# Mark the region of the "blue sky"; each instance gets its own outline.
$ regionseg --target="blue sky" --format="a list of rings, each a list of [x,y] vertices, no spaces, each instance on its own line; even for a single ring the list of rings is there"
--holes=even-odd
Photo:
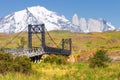
[[[60,15],[65,15],[67,19],[71,20],[71,19],[75,12],[76,13],[78,14],[79,18],[84,17],[88,19],[89,18],[103,18],[110,22],[117,27],[120,27],[120,0],[1,0],[0,3],[0,17],[6,16],[7,15],[13,12],[25,9],[27,7],[29,7],[39,5],[47,8],[48,9],[58,13]]]

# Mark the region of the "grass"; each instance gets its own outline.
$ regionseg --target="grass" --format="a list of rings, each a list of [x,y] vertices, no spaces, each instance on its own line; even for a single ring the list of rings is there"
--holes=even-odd
[[[97,68],[93,69],[89,68],[87,63],[77,63],[73,64],[61,65],[51,64],[47,63],[35,64],[33,62],[33,69],[34,71],[28,75],[27,75],[20,73],[9,73],[6,75],[0,75],[0,79],[3,80],[22,80],[20,79],[25,80],[119,80],[120,78],[120,64],[118,63],[111,63],[109,67],[105,68]]]
[[[5,75],[1,75],[0,73],[0,80],[38,80],[120,80],[120,64],[118,63],[112,63],[106,68],[97,68],[93,69],[89,68],[88,63],[74,63],[63,65],[52,64],[46,63],[41,63],[37,64],[33,63],[32,66],[33,72],[32,72],[29,74],[28,75],[16,72],[14,73],[9,73]],[[95,33],[89,33],[85,34],[79,33],[73,33],[66,31],[50,31],[50,34],[55,41],[58,45],[58,46],[62,46],[61,45],[60,43],[62,38],[72,38],[72,45],[73,53],[79,53],[74,55],[76,55],[76,56],[80,54],[85,57],[87,56],[85,55],[91,53],[95,50],[100,48],[104,48],[111,52],[112,52],[116,51],[115,53],[117,54],[118,53],[116,50],[120,51],[120,32],[113,32]],[[2,47],[16,35],[17,34],[0,34],[0,47]],[[4,47],[9,48],[16,48],[17,46],[18,40],[19,42],[20,37],[24,37],[27,42],[27,33],[22,33],[22,35],[21,35],[14,40],[13,39],[12,43],[7,46]],[[33,45],[34,46],[38,46],[41,44],[35,35],[33,35],[33,40],[34,38]],[[55,46],[47,35],[46,36],[46,44],[50,46]],[[26,42],[25,47],[27,47],[27,43]],[[115,54],[110,53],[113,55]],[[83,52],[86,52],[86,54],[85,53]]]
[[[120,32],[112,32],[96,33],[89,33],[85,34],[79,33],[73,33],[66,31],[51,31],[49,32],[52,37],[58,45],[60,48],[61,44],[60,43],[62,38],[72,38],[72,44],[73,42],[72,46],[73,50],[74,53],[79,52],[85,50],[89,50],[97,48],[103,48],[115,50],[120,50],[120,44],[119,46],[120,42]],[[7,42],[14,38],[15,35],[18,35],[16,34],[0,34],[0,41],[1,47],[5,45]],[[24,37],[27,42],[27,36],[28,36],[27,33],[23,33],[18,37],[16,38],[7,46],[4,47],[11,48],[16,48],[19,40],[21,38],[19,37]],[[37,35],[33,35],[33,46],[39,47],[41,43],[40,42],[38,38],[35,36]],[[46,43],[47,45],[56,47],[53,42],[52,42],[46,32]],[[27,47],[27,43],[26,43],[25,47]]]

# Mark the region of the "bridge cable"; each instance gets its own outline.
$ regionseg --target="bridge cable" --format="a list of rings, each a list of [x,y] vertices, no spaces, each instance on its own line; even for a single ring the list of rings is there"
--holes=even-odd
[[[6,43],[3,47],[3,48],[10,44],[14,39],[20,35],[23,31],[24,30],[28,27],[27,26],[19,33],[11,40]],[[27,13],[31,14],[27,17],[33,16],[33,18],[37,21],[38,21],[36,17],[34,17],[32,13],[27,9],[29,8],[25,9],[27,10]],[[29,19],[28,17],[26,21]]]
[[[37,38],[41,41],[42,41],[40,37],[36,34]]]
[[[45,29],[46,31],[51,40],[56,46],[58,48],[59,48],[57,44],[54,40],[49,33],[45,27]]]
[[[22,30],[22,31],[17,34],[10,40],[2,47],[4,48],[8,45],[15,39],[25,30],[26,30],[27,26]]]
[[[59,47],[58,46],[53,39],[48,32],[46,28],[45,28],[48,35],[52,41],[56,46],[58,49]],[[28,11],[30,15],[33,16],[33,17],[38,23],[38,19],[34,16],[33,15],[28,9],[27,7],[27,13]],[[40,39],[40,38],[39,37],[39,39]]]

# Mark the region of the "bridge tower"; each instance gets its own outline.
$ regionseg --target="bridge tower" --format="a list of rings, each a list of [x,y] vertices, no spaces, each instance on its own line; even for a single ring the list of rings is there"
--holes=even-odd
[[[28,27],[28,48],[31,49],[32,49],[32,34],[40,34],[41,32],[41,44],[40,47],[41,45],[44,50],[45,46],[45,25],[43,24],[37,25],[33,25],[29,24]]]
[[[72,53],[72,42],[71,38],[68,39],[62,39],[62,52],[65,53],[66,53],[65,44],[69,45],[68,46],[68,51],[67,49],[68,53]]]
[[[31,51],[32,49],[32,34],[40,34],[41,32],[41,40],[40,38],[41,42],[41,45],[40,46],[42,47],[42,51],[45,51],[43,52],[47,54],[54,53],[52,54],[66,55],[70,55],[72,51],[72,42],[71,38],[67,39],[62,39],[62,46],[61,44],[62,48],[59,48],[57,45],[57,48],[47,46],[45,42],[45,25],[43,24],[37,25],[33,25],[29,24],[28,27],[28,47]],[[68,45],[69,48],[67,50],[65,46],[66,45]],[[54,43],[55,43],[51,36],[49,35],[49,36]],[[46,31],[48,34],[50,34],[48,32]]]

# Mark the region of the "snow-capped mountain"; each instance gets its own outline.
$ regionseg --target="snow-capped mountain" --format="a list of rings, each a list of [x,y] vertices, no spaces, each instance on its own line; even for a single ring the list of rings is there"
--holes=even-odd
[[[77,14],[74,15],[72,21],[74,22],[72,23],[67,19],[66,19],[64,15],[60,16],[56,13],[52,11],[46,9],[46,8],[39,6],[32,6],[34,7],[29,7],[23,10],[16,12],[15,12],[0,19],[0,32],[5,33],[15,33],[20,32],[24,30],[27,31],[27,28],[28,24],[39,24],[44,23],[46,28],[48,31],[53,30],[68,30],[74,32],[81,32],[85,33],[92,32],[102,32],[110,30],[115,30],[115,27],[110,23],[109,23],[103,19],[95,19],[91,18],[87,20],[85,18],[81,18],[79,22],[79,20]]]
[[[120,31],[120,27],[119,26],[116,30],[116,31]]]
[[[74,15],[72,19],[72,23],[76,25],[79,25],[79,20],[77,14],[74,14]]]
[[[87,25],[88,23],[88,28],[89,32],[100,32],[111,31],[115,30],[115,28],[112,24],[108,22],[103,19],[94,19],[90,18],[89,20],[88,18],[88,22]]]
[[[79,21],[75,21],[78,19],[75,19],[76,15],[76,13],[73,17],[73,22],[71,22],[75,25],[79,26],[79,30],[80,28],[81,32],[85,33],[92,32],[100,32],[111,31],[115,30],[115,28],[111,23],[106,21],[106,20],[99,18],[101,19],[96,19],[90,18],[87,20],[84,18],[80,18],[79,24],[74,24]],[[74,16],[75,16],[75,17],[74,18]]]
[[[29,7],[23,10],[16,12],[13,13],[0,19],[0,32],[7,33],[16,33],[21,31],[25,29],[24,28],[29,24],[39,24],[44,23],[46,28],[47,28],[48,31],[53,30],[67,30],[75,32],[77,31],[78,33],[78,27],[74,25],[62,15],[63,16],[58,16],[57,13],[50,11],[43,7],[39,6],[35,6],[33,7]],[[27,27],[25,30],[26,31],[27,31]]]

